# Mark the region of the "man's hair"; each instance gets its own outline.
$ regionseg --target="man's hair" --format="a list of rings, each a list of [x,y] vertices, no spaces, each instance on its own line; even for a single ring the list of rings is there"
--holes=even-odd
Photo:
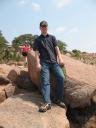
[[[47,21],[44,21],[44,20],[40,22],[40,27],[43,26],[48,26],[48,25]]]

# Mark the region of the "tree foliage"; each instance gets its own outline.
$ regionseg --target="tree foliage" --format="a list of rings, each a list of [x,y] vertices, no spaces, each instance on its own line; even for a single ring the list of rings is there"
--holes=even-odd
[[[66,50],[67,44],[65,42],[58,40],[58,46],[61,52],[62,53],[66,53],[68,51]]]
[[[74,49],[73,51],[72,49],[73,55],[73,56],[79,59],[81,59],[81,51],[76,49]]]
[[[0,64],[3,60],[5,55],[5,49],[7,49],[8,42],[3,35],[1,31],[0,32]]]
[[[3,35],[1,31],[0,32],[0,49],[1,49],[7,46],[8,42]]]
[[[33,36],[32,34],[23,34],[25,35],[21,35],[15,38],[14,39],[12,42],[12,46],[17,50],[18,50],[18,46],[22,45],[26,43],[30,45],[32,47],[34,41],[36,37],[37,36]]]

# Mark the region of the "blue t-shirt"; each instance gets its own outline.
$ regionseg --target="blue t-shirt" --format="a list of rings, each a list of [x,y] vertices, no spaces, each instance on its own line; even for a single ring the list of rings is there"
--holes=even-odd
[[[39,51],[40,55],[40,59],[41,61],[50,62],[52,63],[57,62],[57,57],[55,48],[57,45],[57,41],[55,37],[55,36],[47,34],[46,36],[42,35],[41,35],[38,37],[37,38],[34,43],[33,46],[33,50],[37,51],[35,50]]]

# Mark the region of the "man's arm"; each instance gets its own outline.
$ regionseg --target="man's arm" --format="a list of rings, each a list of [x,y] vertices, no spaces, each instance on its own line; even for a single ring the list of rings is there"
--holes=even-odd
[[[61,60],[61,53],[58,46],[55,47],[55,48],[57,56],[58,56],[59,60]]]
[[[62,55],[58,46],[58,43],[54,35],[53,37],[53,43],[56,51],[57,57],[57,61],[60,65],[64,65],[63,58],[62,60]]]
[[[62,55],[60,51],[58,46],[55,47],[55,48],[57,56],[57,60],[58,60],[60,65],[64,65],[63,58],[62,60]]]

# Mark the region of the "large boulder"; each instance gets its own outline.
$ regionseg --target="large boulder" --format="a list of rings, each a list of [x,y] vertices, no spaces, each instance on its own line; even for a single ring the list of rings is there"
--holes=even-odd
[[[10,97],[15,94],[16,90],[16,88],[15,84],[10,83],[5,85],[3,84],[4,85],[0,85],[0,104],[2,102],[9,97]]]
[[[40,87],[40,70],[37,69],[36,60],[34,51],[32,49],[32,51],[28,53],[28,58],[27,56],[28,60],[28,72],[31,79],[34,84],[38,87]],[[39,59],[39,58],[38,57],[38,59]]]
[[[5,76],[2,78],[6,77],[6,81],[7,79],[11,81],[11,82],[15,82],[17,78],[20,73],[21,70],[26,70],[24,68],[20,68],[14,65],[8,66],[10,65],[4,64],[0,64],[0,75],[1,75]],[[3,81],[3,83],[4,83],[4,82]]]
[[[83,107],[87,105],[90,105],[91,101],[96,94],[96,67],[94,66],[85,64],[68,56],[66,56],[62,55],[62,59],[64,60],[65,68],[66,68],[67,76],[64,86],[65,86],[64,92],[65,96],[65,100],[67,104],[74,108],[77,107]],[[29,53],[28,54],[28,72],[31,79],[37,87],[40,87],[40,70],[37,70],[36,64],[36,60],[34,52],[33,51]],[[56,82],[54,78],[54,75],[53,77],[51,76],[52,89],[54,90],[55,88]]]
[[[16,80],[18,75],[16,71],[14,70],[18,70],[14,68],[16,67],[14,66],[11,67],[5,64],[1,64],[0,67],[0,103],[7,99],[9,97],[10,97],[16,93],[17,89],[17,87],[15,83],[13,82]]]
[[[31,80],[28,74],[28,71],[22,71],[24,70],[20,71],[20,73],[17,78],[15,82],[19,88],[28,90],[29,91],[35,91],[37,89],[36,86],[35,87]]]
[[[0,85],[5,85],[10,83],[10,81],[7,77],[0,75]]]
[[[67,56],[63,56],[63,59],[65,64],[67,75],[67,80],[65,86],[65,97],[66,101],[70,106],[74,108],[75,107],[83,107],[87,105],[90,105],[92,100],[95,102],[96,92],[96,66],[92,66],[92,65],[85,64],[79,61]]]
[[[15,65],[11,65],[11,66],[5,64],[1,64],[0,67],[0,85],[3,84],[4,84],[4,85],[9,83],[10,81],[13,85],[14,82],[19,88],[24,89],[31,91],[34,91],[32,90],[36,89],[31,80],[30,79],[29,75],[28,74],[28,69],[23,66],[24,67],[19,67]]]
[[[21,128],[60,128],[70,128],[69,123],[69,122],[66,116],[66,112],[65,109],[58,107],[54,105],[54,108],[52,105],[52,109],[43,114],[38,112],[38,106],[41,101],[41,96],[35,92],[36,93],[25,93],[19,94],[10,98],[9,98],[0,105],[0,126],[4,128]]]

